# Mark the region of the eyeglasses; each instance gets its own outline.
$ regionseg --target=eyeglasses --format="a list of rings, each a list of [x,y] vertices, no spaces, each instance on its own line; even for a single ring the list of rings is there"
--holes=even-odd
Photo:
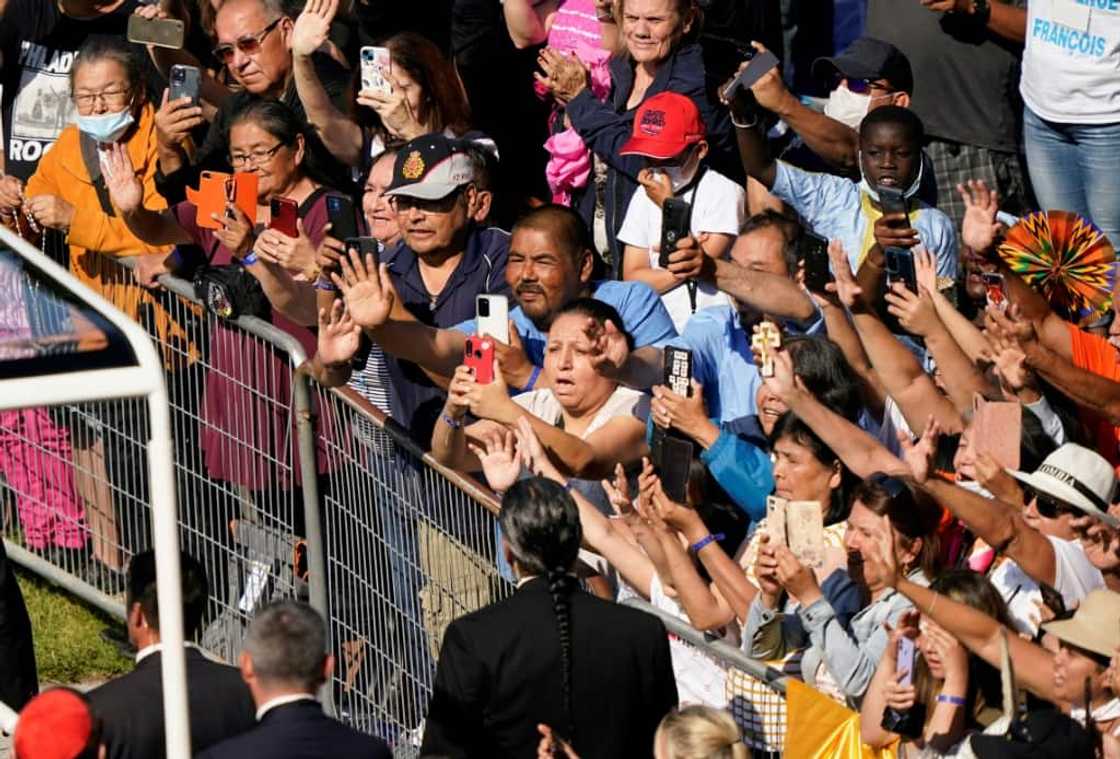
[[[265,38],[280,22],[285,17],[281,15],[257,34],[241,37],[233,44],[220,45],[212,51],[215,58],[224,64],[229,64],[234,58],[234,48],[246,55],[254,55],[258,53]]]
[[[1039,515],[1047,519],[1055,519],[1065,514],[1077,515],[1081,513],[1079,509],[1038,491],[1030,486],[1023,485],[1024,503],[1029,504],[1033,499],[1035,503],[1035,508]]]
[[[273,158],[276,154],[285,144],[279,143],[271,148],[254,150],[248,153],[242,154],[230,154],[229,159],[230,165],[235,168],[239,168],[251,164],[255,166],[260,166],[265,164]]]
[[[393,195],[390,200],[393,209],[399,213],[403,213],[415,209],[423,213],[449,213],[454,207],[466,188],[461,186],[443,198],[437,199],[426,199],[403,195]]]
[[[117,89],[94,93],[76,93],[72,98],[80,110],[91,110],[99,100],[107,108],[122,107],[127,104],[131,91],[127,89]]]

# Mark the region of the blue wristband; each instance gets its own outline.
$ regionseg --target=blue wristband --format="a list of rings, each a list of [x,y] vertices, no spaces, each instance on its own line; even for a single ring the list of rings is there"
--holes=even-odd
[[[711,543],[720,541],[725,539],[726,535],[723,533],[718,533],[714,534],[710,534],[701,539],[691,546],[690,545],[690,550],[695,554]]]
[[[937,697],[937,702],[951,704],[960,707],[964,707],[968,704],[965,698],[950,695],[940,694]]]
[[[534,366],[527,384],[522,388],[522,392],[528,392],[534,389],[535,384],[538,379],[541,372],[541,368],[534,365]]]
[[[463,423],[461,420],[457,420],[453,418],[445,413],[441,414],[441,418],[447,425],[453,429],[459,429],[463,427]]]
[[[251,251],[241,259],[242,266],[247,266],[252,265],[258,262],[259,258],[255,251]]]

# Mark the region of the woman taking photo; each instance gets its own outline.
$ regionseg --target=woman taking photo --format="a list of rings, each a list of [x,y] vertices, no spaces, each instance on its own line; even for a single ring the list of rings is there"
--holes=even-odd
[[[924,705],[924,718],[919,736],[900,738],[906,744],[897,748],[900,757],[929,757],[952,756],[968,734],[980,731],[995,723],[1002,715],[1000,671],[973,655],[943,628],[914,610],[904,615],[899,625],[892,631],[888,645],[861,706],[861,735],[863,742],[875,748],[886,748],[900,741],[899,735],[884,728],[884,712],[888,707],[898,712],[907,712],[917,703]],[[1010,625],[1005,604],[996,589],[981,575],[968,570],[953,570],[942,574],[930,585],[930,589],[979,611],[1005,625]],[[909,662],[898,662],[898,640],[904,636],[913,639],[920,656]],[[911,671],[912,684],[904,685],[898,681],[903,671]]]
[[[299,121],[288,106],[275,100],[252,99],[233,117],[230,130],[230,163],[236,171],[255,174],[258,181],[256,219],[250,220],[236,205],[227,202],[224,214],[212,214],[217,230],[199,226],[196,205],[186,200],[167,210],[147,206],[127,153],[118,146],[109,152],[106,175],[113,203],[134,235],[153,245],[194,243],[204,251],[211,267],[236,263],[259,282],[272,307],[269,317],[274,325],[295,337],[310,355],[314,354],[315,338],[303,324],[315,324],[316,251],[327,222],[326,188],[304,170],[305,140]],[[286,464],[290,462],[295,481],[299,479],[289,422],[290,370],[285,360],[245,333],[214,319],[210,350],[211,371],[207,374],[203,413],[202,449],[209,475],[254,491],[292,488]],[[272,198],[285,198],[298,204],[298,238],[267,228]]]
[[[573,204],[593,229],[597,249],[610,252],[610,262],[618,279],[621,265],[621,248],[616,239],[632,195],[637,188],[637,175],[646,163],[640,156],[619,156],[623,144],[629,138],[636,109],[643,102],[659,92],[674,91],[694,99],[704,120],[710,149],[709,163],[719,172],[734,179],[743,176],[728,113],[708,99],[701,48],[697,43],[702,19],[696,0],[619,0],[618,10],[625,53],[610,61],[611,89],[607,102],[601,102],[592,91],[588,70],[575,55],[563,55],[546,47],[538,60],[543,72],[537,79],[565,108],[567,120],[595,155],[594,181],[574,195]]]
[[[414,33],[405,32],[392,37],[383,44],[390,52],[391,63],[389,71],[383,73],[391,90],[387,93],[361,88],[360,61],[357,71],[353,112],[345,115],[335,107],[319,79],[312,57],[328,40],[331,22],[338,10],[338,0],[310,0],[297,20],[293,32],[292,44],[294,76],[298,94],[307,114],[308,122],[317,130],[326,146],[340,161],[363,170],[392,142],[405,142],[425,134],[442,133],[450,137],[462,137],[470,127],[470,108],[456,72],[434,43]]]

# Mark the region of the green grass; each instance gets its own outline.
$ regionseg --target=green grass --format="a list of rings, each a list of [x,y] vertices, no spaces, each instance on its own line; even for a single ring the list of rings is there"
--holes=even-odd
[[[100,633],[108,626],[123,627],[122,623],[87,605],[58,588],[26,572],[17,572],[19,582],[31,620],[40,683],[74,684],[106,679],[130,671],[134,664],[114,646],[103,639]]]

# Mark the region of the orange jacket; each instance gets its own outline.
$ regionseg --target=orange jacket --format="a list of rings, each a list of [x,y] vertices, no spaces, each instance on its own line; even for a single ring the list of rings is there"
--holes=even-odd
[[[134,320],[140,320],[141,305],[147,304],[153,308],[158,336],[163,343],[184,341],[186,335],[152,294],[137,284],[131,272],[113,258],[159,253],[170,253],[172,246],[153,246],[139,240],[128,228],[119,215],[109,216],[102,210],[97,194],[82,157],[77,126],[72,124],[63,131],[55,143],[40,161],[35,173],[28,181],[25,191],[26,196],[54,195],[73,205],[75,209],[68,235],[71,271],[83,282],[99,293]],[[167,209],[167,203],[156,190],[157,146],[153,106],[144,104],[137,127],[126,144],[134,169],[144,185],[144,206],[154,210]],[[184,312],[178,319],[190,318]]]

